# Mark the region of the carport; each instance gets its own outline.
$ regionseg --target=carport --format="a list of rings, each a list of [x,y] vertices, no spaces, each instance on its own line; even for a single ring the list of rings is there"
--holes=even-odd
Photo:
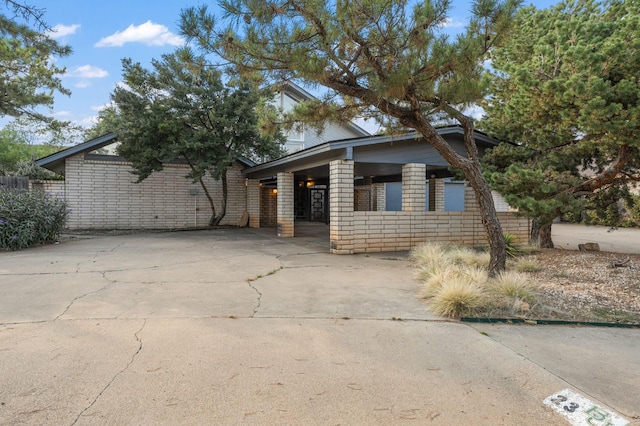
[[[243,172],[247,178],[247,203],[251,227],[262,227],[275,220],[278,237],[295,237],[295,220],[327,221],[329,225],[331,252],[338,254],[407,250],[428,240],[437,240],[474,244],[484,241],[484,234],[473,192],[466,184],[462,211],[445,212],[444,193],[444,179],[451,176],[446,162],[435,149],[416,133],[407,133],[402,135],[376,136],[328,142],[248,169]],[[459,153],[464,154],[463,130],[459,125],[439,128],[439,132]],[[386,196],[390,192],[387,183],[401,182],[401,211],[387,210]],[[476,139],[481,155],[487,147],[496,146],[498,141],[476,131]],[[508,232],[526,236],[527,227],[513,217],[516,227]]]

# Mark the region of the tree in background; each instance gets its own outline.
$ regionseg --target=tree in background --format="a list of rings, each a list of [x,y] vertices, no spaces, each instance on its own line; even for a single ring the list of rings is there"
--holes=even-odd
[[[71,53],[71,47],[61,45],[47,35],[46,31],[50,29],[43,20],[44,11],[12,0],[4,0],[0,6],[0,117],[5,116],[17,117],[26,116],[45,123],[50,123],[54,120],[38,111],[39,107],[52,107],[54,100],[54,92],[70,95],[69,91],[62,86],[60,77],[66,70],[54,65],[55,58],[67,56]],[[29,26],[30,21],[35,24],[35,29]],[[16,22],[19,18],[26,23]]]
[[[269,159],[281,153],[280,147],[284,140],[280,132],[262,136],[259,128],[258,109],[267,105],[261,101],[261,93],[245,82],[239,82],[234,88],[226,87],[221,80],[220,72],[208,66],[204,59],[196,56],[188,49],[180,49],[174,53],[163,55],[161,60],[153,60],[151,72],[129,59],[123,60],[123,78],[125,85],[117,88],[112,95],[114,107],[102,115],[112,122],[120,143],[118,153],[131,162],[139,182],[163,168],[163,164],[178,159],[184,160],[192,170],[187,177],[200,184],[209,201],[212,214],[209,225],[218,225],[226,213],[227,187],[227,170],[238,158],[255,159]],[[206,174],[222,183],[222,204],[217,210],[211,194],[204,180]]]
[[[489,51],[499,42],[506,31],[517,5],[516,1],[477,0],[472,5],[472,15],[465,33],[449,38],[443,32],[450,2],[446,0],[411,2],[407,0],[340,0],[329,2],[311,0],[258,2],[251,0],[227,0],[220,3],[229,18],[225,27],[217,27],[214,17],[204,7],[183,9],[181,24],[183,34],[197,41],[204,52],[216,54],[232,64],[234,72],[255,76],[259,74],[273,81],[290,79],[313,85],[322,85],[330,89],[330,96],[340,95],[340,102],[333,102],[327,97],[322,104],[304,103],[297,110],[301,117],[310,121],[350,119],[362,112],[376,111],[379,116],[391,117],[399,127],[415,129],[436,149],[449,164],[463,171],[476,195],[490,246],[491,258],[489,271],[494,274],[504,269],[506,258],[504,239],[489,186],[480,169],[479,155],[474,136],[474,120],[463,112],[466,107],[482,99],[486,92],[482,75],[483,63]],[[463,127],[466,155],[457,153],[437,132],[434,124],[444,118],[452,119]]]
[[[56,179],[60,176],[35,165],[35,159],[49,155],[62,149],[62,143],[67,140],[73,127],[59,129],[60,133],[56,135],[51,129],[47,129],[49,143],[41,143],[39,132],[44,130],[37,124],[33,124],[31,120],[19,119],[10,123],[0,130],[0,175],[28,176],[33,179]]]
[[[587,206],[605,208],[628,194],[628,183],[640,179],[640,3],[636,1],[618,1],[571,0],[562,2],[546,10],[537,10],[533,7],[522,9],[517,13],[511,37],[492,53],[493,82],[492,95],[484,105],[487,115],[482,124],[484,130],[501,139],[515,141],[517,145],[502,145],[486,156],[487,175],[493,187],[503,194],[508,202],[534,219],[531,240],[542,247],[552,247],[551,225],[554,218],[562,214],[577,215]]]

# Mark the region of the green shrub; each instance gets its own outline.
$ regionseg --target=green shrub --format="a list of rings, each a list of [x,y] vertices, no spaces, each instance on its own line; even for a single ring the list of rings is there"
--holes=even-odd
[[[0,190],[0,249],[18,250],[35,245],[55,241],[65,227],[68,214],[66,202],[42,191],[10,190]]]
[[[507,256],[512,258],[522,255],[522,250],[521,245],[516,241],[517,239],[515,235],[507,233],[503,235],[505,242],[505,248]]]

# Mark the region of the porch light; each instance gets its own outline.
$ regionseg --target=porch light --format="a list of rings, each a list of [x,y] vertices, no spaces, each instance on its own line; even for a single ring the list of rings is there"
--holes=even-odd
[[[272,188],[272,194],[277,194],[278,192],[278,190],[274,188],[273,190]]]

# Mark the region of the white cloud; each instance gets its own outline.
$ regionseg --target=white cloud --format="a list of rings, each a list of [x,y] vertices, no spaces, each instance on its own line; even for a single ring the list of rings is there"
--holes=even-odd
[[[62,38],[66,36],[75,34],[81,26],[80,24],[67,25],[59,24],[50,29],[47,34],[50,38],[57,39]]]
[[[96,124],[97,124],[98,120],[97,114],[92,116],[87,116],[79,120],[74,121],[75,124],[85,128],[89,128]]]
[[[92,84],[87,80],[83,80],[85,79],[81,80],[77,83],[76,83],[74,87],[82,89],[85,88],[89,87]]]
[[[107,71],[98,67],[90,65],[82,65],[84,66],[79,66],[70,71],[67,71],[64,76],[67,77],[94,78],[103,78],[109,75]]]
[[[91,110],[97,112],[99,112],[108,107],[113,104],[111,103],[113,102],[109,102],[101,105],[94,105],[90,107]]]
[[[184,39],[180,36],[173,33],[164,25],[152,23],[150,20],[138,26],[131,25],[122,32],[118,31],[111,35],[103,38],[95,44],[95,47],[120,47],[127,43],[137,42],[153,46],[161,46],[168,45],[179,46],[184,44]]]
[[[449,18],[445,18],[443,22],[439,25],[443,28],[462,28],[466,25],[463,21],[453,20]]]
[[[69,117],[73,115],[73,113],[69,111],[66,111],[62,110],[64,111],[59,111],[54,113],[53,115],[56,117],[60,117],[64,118],[65,117]]]

